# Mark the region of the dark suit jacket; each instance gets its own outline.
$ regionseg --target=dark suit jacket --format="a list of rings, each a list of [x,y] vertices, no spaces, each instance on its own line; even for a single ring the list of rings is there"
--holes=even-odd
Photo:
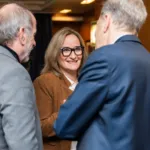
[[[143,46],[137,37],[133,35],[127,35],[118,39],[114,44],[103,47],[94,51],[88,59],[79,76],[79,83],[74,92],[65,104],[61,106],[60,112],[54,126],[57,135],[62,138],[69,139],[78,139],[78,150],[150,150],[150,75],[150,55],[146,49]]]
[[[46,73],[37,78],[34,82],[35,91],[36,95],[36,100],[40,116],[41,123],[42,129],[43,138],[44,146],[44,150],[70,150],[70,141],[62,140],[59,139],[56,135],[53,129],[53,124],[57,117],[60,106],[61,105],[63,104],[63,100],[67,99],[68,97],[72,92],[69,88],[70,84],[70,83],[64,76],[60,77],[57,76],[52,73]]]

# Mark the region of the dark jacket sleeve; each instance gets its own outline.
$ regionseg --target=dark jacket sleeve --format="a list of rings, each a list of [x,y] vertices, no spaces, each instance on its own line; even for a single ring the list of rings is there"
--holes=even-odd
[[[79,82],[75,90],[64,105],[61,106],[58,117],[54,125],[54,130],[55,128],[56,133],[60,138],[69,139],[77,139],[77,138],[82,132],[90,123],[96,114],[97,114],[101,107],[107,95],[108,91],[108,67],[107,58],[101,53],[102,54],[97,54],[97,52],[94,52],[88,59],[86,63],[83,68],[79,77]]]

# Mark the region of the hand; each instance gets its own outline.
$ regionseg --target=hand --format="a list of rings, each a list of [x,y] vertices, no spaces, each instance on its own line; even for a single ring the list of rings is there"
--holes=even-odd
[[[67,101],[65,100],[67,99],[63,100],[63,104]]]

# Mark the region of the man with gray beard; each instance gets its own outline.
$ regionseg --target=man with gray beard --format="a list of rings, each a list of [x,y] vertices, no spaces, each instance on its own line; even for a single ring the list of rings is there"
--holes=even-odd
[[[40,123],[35,101],[35,96],[33,86],[30,78],[28,73],[20,63],[25,62],[29,60],[29,55],[34,46],[36,45],[34,37],[36,32],[36,22],[35,18],[32,13],[28,10],[16,4],[7,4],[0,9],[0,150],[42,150],[42,139]]]

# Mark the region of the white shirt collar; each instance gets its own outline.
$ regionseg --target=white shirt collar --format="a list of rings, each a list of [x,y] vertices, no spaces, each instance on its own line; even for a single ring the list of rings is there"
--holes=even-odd
[[[78,82],[75,82],[69,78],[69,77],[64,74],[65,76],[71,84],[71,86],[69,86],[69,89],[73,91],[74,91],[75,88]]]

